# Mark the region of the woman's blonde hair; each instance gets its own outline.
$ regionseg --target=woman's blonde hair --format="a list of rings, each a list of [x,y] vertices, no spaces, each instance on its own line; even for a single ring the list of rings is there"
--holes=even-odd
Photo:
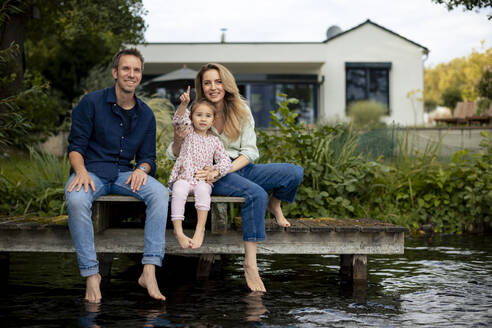
[[[196,99],[205,98],[202,85],[203,77],[204,73],[213,69],[218,71],[225,93],[224,100],[224,133],[229,140],[236,141],[241,134],[241,126],[244,120],[248,118],[248,109],[243,98],[239,93],[238,87],[232,74],[225,66],[215,63],[210,63],[203,66],[202,67],[195,78]]]

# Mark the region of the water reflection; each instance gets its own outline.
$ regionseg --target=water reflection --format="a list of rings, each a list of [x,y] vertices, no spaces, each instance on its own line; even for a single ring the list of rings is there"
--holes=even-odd
[[[95,323],[95,321],[101,309],[101,303],[91,303],[84,301],[83,300],[85,311],[80,318],[79,322],[81,327],[88,328],[100,328],[100,326]]]
[[[268,311],[263,303],[262,298],[264,294],[263,292],[251,292],[242,298],[242,301],[246,304],[245,317],[246,321],[260,321],[263,314],[264,314]]]
[[[236,327],[240,326],[283,327],[452,327],[492,326],[492,245],[490,237],[458,236],[439,238],[434,236],[432,240],[407,240],[405,254],[392,256],[368,256],[368,284],[351,284],[339,275],[339,257],[318,255],[292,256],[274,255],[258,257],[268,294],[247,292],[241,268],[242,257],[225,258],[213,277],[198,281],[191,265],[168,261],[160,273],[159,285],[168,299],[164,304],[150,300],[145,290],[139,287],[134,278],[141,269],[140,258],[124,255],[116,256],[109,285],[103,286],[103,304],[88,304],[79,299],[84,294],[85,285],[78,272],[74,254],[11,253],[10,275],[7,285],[0,294],[0,322],[7,327],[129,327]]]

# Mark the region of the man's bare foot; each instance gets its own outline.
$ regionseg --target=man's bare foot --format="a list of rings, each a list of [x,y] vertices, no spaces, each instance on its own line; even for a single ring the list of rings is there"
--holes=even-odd
[[[90,303],[100,303],[102,298],[100,290],[100,287],[101,277],[99,273],[97,273],[86,278],[86,289],[85,300]]]
[[[145,264],[141,275],[138,280],[139,285],[147,289],[149,295],[156,300],[160,300],[164,301],[166,298],[161,293],[158,286],[155,274],[155,265],[151,264]]]
[[[194,235],[191,242],[192,243],[192,247],[191,248],[195,249],[201,247],[202,244],[204,239],[205,233],[205,228],[196,228]]]
[[[249,266],[245,264],[244,265],[244,271],[245,277],[247,284],[251,291],[267,292],[266,291],[266,289],[259,275],[258,268],[256,267]]]
[[[175,232],[175,236],[179,244],[180,244],[182,248],[191,248],[192,246],[192,239],[188,237],[182,232]]]
[[[290,227],[291,225],[284,216],[284,215],[281,209],[281,201],[276,198],[272,195],[269,200],[267,209],[275,218],[277,224],[282,227]]]

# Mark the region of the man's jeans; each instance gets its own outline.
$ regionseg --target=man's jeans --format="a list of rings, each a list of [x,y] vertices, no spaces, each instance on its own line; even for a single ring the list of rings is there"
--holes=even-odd
[[[142,264],[153,264],[161,267],[165,249],[165,234],[168,208],[169,190],[155,179],[149,176],[145,185],[141,185],[140,191],[132,192],[130,185],[125,183],[133,171],[120,172],[117,178],[111,181],[101,178],[90,172],[89,173],[95,184],[95,193],[89,186],[89,191],[85,192],[83,186],[77,193],[76,188],[70,192],[66,191],[76,174],[71,175],[65,187],[65,196],[67,207],[69,228],[76,252],[80,270],[82,276],[87,277],[99,273],[99,268],[94,243],[93,224],[91,218],[91,209],[93,201],[102,195],[115,194],[133,196],[144,201],[147,207],[144,234],[144,246]]]
[[[242,207],[242,219],[243,241],[262,241],[266,239],[265,226],[265,215],[268,204],[268,192],[271,192],[273,196],[282,201],[289,202],[293,202],[298,188],[303,178],[303,169],[296,165],[284,163],[274,163],[270,164],[250,164],[235,172],[228,174],[215,182],[212,192],[213,195],[245,197],[245,202]]]

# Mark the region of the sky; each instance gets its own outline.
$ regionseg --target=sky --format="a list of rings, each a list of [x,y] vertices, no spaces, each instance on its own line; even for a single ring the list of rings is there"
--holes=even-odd
[[[487,14],[492,13],[492,8],[478,12],[472,11],[464,11],[460,8],[450,11],[444,5],[436,4],[429,0],[200,0],[142,0],[147,13],[144,18],[148,26],[145,35],[145,42],[220,42],[221,29],[226,28],[226,42],[320,42],[326,40],[326,31],[331,25],[336,25],[344,31],[361,24],[368,19],[429,49],[430,52],[424,66],[429,67],[471,54],[473,49],[480,52],[492,46],[492,20],[487,20]]]

